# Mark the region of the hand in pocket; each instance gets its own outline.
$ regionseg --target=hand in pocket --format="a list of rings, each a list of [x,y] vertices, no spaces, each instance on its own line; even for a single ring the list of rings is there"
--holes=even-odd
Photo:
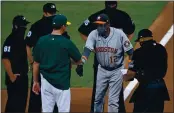
[[[10,79],[13,84],[16,80],[19,75],[20,77],[20,74],[12,74],[14,75],[10,76]]]

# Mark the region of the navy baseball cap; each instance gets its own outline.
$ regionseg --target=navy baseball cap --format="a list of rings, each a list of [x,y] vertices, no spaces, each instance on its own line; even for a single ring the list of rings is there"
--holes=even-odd
[[[56,9],[56,5],[53,3],[46,3],[43,7],[43,12],[53,13],[60,12]]]
[[[144,41],[152,39],[153,35],[151,31],[148,29],[143,29],[139,31],[137,40],[135,40],[135,42]]]
[[[22,15],[18,15],[14,17],[13,20],[13,25],[21,26],[25,26],[30,23],[30,22],[26,20],[26,18]]]
[[[100,14],[97,18],[95,22],[94,23],[98,24],[102,24],[109,23],[109,17],[105,14]]]

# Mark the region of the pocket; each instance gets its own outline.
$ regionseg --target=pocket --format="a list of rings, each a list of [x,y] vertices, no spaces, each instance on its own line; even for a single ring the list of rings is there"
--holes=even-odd
[[[20,80],[20,76],[17,76],[15,81],[13,82],[11,81],[12,84],[17,84]]]

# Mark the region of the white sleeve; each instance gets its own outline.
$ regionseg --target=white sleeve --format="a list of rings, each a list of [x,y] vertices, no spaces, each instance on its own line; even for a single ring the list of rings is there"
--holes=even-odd
[[[95,31],[95,30],[93,31],[89,34],[86,42],[85,47],[91,50],[92,52],[94,49],[96,39],[95,41],[96,38]]]
[[[122,33],[121,32],[122,40],[121,39],[122,43],[121,41],[124,51],[125,52],[130,51],[128,50],[133,49],[133,47],[130,41],[126,35],[123,31],[121,31]]]

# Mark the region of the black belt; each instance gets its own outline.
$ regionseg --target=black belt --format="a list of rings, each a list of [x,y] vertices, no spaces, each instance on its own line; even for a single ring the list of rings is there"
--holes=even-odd
[[[151,83],[157,83],[165,81],[162,79],[164,78],[159,78],[161,79],[156,79],[149,82]]]
[[[122,66],[124,65],[121,64],[115,67],[109,67],[101,66],[102,68],[108,71],[112,71],[121,67]]]
[[[152,84],[161,83],[162,82],[163,84],[164,80],[165,79],[161,78],[160,79],[156,79],[145,81],[139,83],[141,84],[145,84],[143,85]]]

